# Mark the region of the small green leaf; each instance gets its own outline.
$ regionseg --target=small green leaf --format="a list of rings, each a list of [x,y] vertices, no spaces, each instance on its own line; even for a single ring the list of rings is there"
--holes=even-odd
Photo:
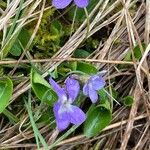
[[[77,67],[77,62],[75,61],[71,62],[67,62],[66,65],[66,66],[72,70],[69,71],[73,70],[71,71],[76,71]]]
[[[94,136],[98,134],[110,123],[112,118],[112,114],[110,110],[110,109],[107,108],[106,105],[103,104],[96,107],[93,107],[92,105],[92,107],[87,114],[87,118],[84,124],[84,132],[85,136],[90,137]]]
[[[126,106],[130,106],[128,107],[132,106],[132,105],[134,101],[132,96],[127,96],[123,98],[123,104]]]
[[[20,56],[22,51],[18,40],[14,43],[14,44],[10,50],[10,53],[15,56]]]
[[[89,56],[91,54],[85,50],[81,49],[77,49],[74,53],[74,55],[73,53],[74,57],[79,58],[85,58]]]
[[[13,36],[13,37],[8,40],[2,49],[0,53],[0,57],[4,58],[4,57],[8,56],[7,55],[10,51],[10,50],[17,39],[17,38],[19,34],[20,30]]]
[[[33,90],[36,95],[42,102],[46,102],[47,104],[51,106],[51,104],[52,106],[57,99],[57,96],[55,92],[52,89],[50,85],[41,75],[36,72],[32,70],[31,73],[31,83]]]
[[[53,72],[49,72],[50,76],[55,79],[58,78],[58,73],[57,66]]]
[[[10,53],[15,56],[20,56],[21,52],[23,51],[22,46],[25,48],[28,42],[29,42],[30,36],[29,32],[24,28],[23,27],[18,36],[18,37],[10,50]]]
[[[87,74],[92,75],[97,73],[98,71],[93,65],[88,63],[82,62],[78,62],[77,65],[77,69],[75,70],[81,71]]]
[[[140,60],[142,56],[141,49],[140,51],[140,47],[141,46],[137,45],[133,48],[134,57],[138,60]],[[131,51],[129,52],[128,52],[124,59],[126,61],[132,61],[132,55]],[[142,43],[142,47],[145,51],[146,46],[145,43]]]
[[[138,45],[134,47],[134,50],[133,48],[135,58],[139,60],[140,58],[141,60],[142,54],[140,48],[140,46]],[[142,47],[145,51],[146,46],[145,43],[142,43]]]
[[[8,78],[5,79],[0,81],[0,112],[1,114],[8,105],[9,103],[9,101],[11,98],[13,90],[13,85],[12,81]]]

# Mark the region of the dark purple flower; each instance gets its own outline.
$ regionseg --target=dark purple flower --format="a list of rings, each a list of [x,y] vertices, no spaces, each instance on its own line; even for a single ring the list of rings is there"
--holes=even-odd
[[[98,90],[102,89],[105,85],[106,83],[104,79],[103,80],[102,76],[98,75],[94,75],[90,77],[87,81],[83,87],[83,94],[89,97],[90,97],[90,98],[92,102],[93,103],[97,102],[98,98],[97,90]]]
[[[51,77],[49,80],[49,81],[53,88],[57,94],[58,96],[58,100],[54,105],[53,109],[56,120],[57,128],[61,131],[65,129],[69,126],[70,123],[77,125],[79,125],[83,123],[85,121],[86,117],[85,113],[78,107],[71,104],[74,102],[78,95],[80,88],[78,81],[74,79],[68,78],[66,80],[66,84],[65,88],[61,88]]]
[[[74,2],[79,8],[83,8],[87,6],[89,2],[89,0],[52,0],[52,5],[56,7],[58,9],[62,9],[66,7],[73,1],[74,1]]]

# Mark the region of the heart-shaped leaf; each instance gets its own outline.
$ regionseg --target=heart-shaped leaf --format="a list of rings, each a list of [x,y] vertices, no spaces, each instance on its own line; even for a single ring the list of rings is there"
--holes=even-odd
[[[74,54],[74,57],[79,58],[85,58],[89,56],[91,54],[89,52],[83,49],[78,49],[74,52],[73,56]]]
[[[13,85],[12,81],[8,78],[5,79],[0,81],[0,112],[1,114],[8,105],[9,103],[9,101],[11,98],[13,90]]]
[[[89,110],[87,114],[87,118],[84,124],[84,132],[85,136],[90,137],[97,135],[99,133],[111,122],[112,116],[111,110],[104,106],[106,105],[103,104],[101,105],[100,105],[96,107],[94,107],[92,106]]]
[[[22,47],[25,48],[30,38],[30,34],[29,34],[28,30],[27,30],[24,28],[23,27],[18,36],[18,37],[15,42],[12,46],[10,50],[10,53],[15,56],[20,56],[23,50]]]
[[[77,62],[77,66],[76,70],[81,71],[87,74],[92,75],[97,73],[98,72],[96,68],[91,64],[83,62]]]
[[[37,71],[32,70],[31,73],[31,83],[33,90],[36,95],[42,102],[46,102],[49,105],[53,105],[56,100],[57,100],[57,96],[55,92],[52,89],[50,85],[41,75],[36,72]]]

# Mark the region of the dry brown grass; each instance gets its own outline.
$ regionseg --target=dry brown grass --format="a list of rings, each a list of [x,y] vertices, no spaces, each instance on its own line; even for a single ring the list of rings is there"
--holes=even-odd
[[[122,80],[115,85],[115,89],[120,91],[120,93],[128,93],[134,97],[134,102],[131,108],[116,105],[114,106],[113,119],[112,123],[104,129],[102,133],[94,138],[88,139],[82,135],[73,136],[58,143],[56,149],[61,150],[79,149],[86,150],[118,150],[116,149],[125,150],[150,150],[150,75],[149,70],[150,64],[147,59],[149,54],[150,46],[150,1],[140,0],[137,6],[137,0],[117,0],[111,3],[109,0],[104,1],[100,0],[97,5],[89,15],[90,20],[90,24],[88,37],[99,31],[110,24],[114,23],[114,26],[108,36],[103,43],[99,40],[99,46],[89,58],[85,59],[79,59],[71,58],[72,54],[79,45],[86,40],[87,26],[86,19],[75,33],[70,38],[62,48],[50,59],[32,60],[32,63],[41,63],[44,69],[43,77],[48,76],[48,71],[52,71],[64,61],[70,61],[81,60],[93,63],[100,69],[104,69],[109,70],[109,74],[105,77],[108,79],[118,76],[122,76]],[[25,129],[21,127],[28,122],[28,117],[27,113],[17,125],[5,124],[3,116],[0,123],[0,149],[12,148],[16,149],[20,148],[29,149],[36,149],[36,143],[31,143],[34,136],[33,132],[31,128]],[[28,46],[31,44],[39,26],[43,11],[47,9],[45,5],[45,0],[35,1],[29,0],[24,3],[24,7],[31,6],[28,15],[19,20],[19,24],[16,30],[28,23],[34,20],[37,21],[37,25],[31,38]],[[5,29],[11,23],[10,18],[14,16],[19,1],[15,0],[7,6],[6,10],[0,11],[1,15],[0,22],[0,28],[5,34]],[[44,136],[49,145],[58,137],[58,131],[54,130],[55,131],[50,130],[49,126],[45,126],[43,123],[38,125],[40,131]],[[31,86],[28,78],[15,87],[11,103],[18,100],[19,96],[31,88]],[[142,59],[138,62],[135,58],[133,53],[133,61],[129,62],[123,60],[127,53],[133,49],[137,43],[138,43],[143,54]],[[11,73],[13,74],[19,63],[29,63],[29,60],[23,60],[24,53],[18,61],[0,61],[0,65],[9,63],[10,64],[17,64]],[[118,64],[130,65],[132,67],[124,72],[117,69]],[[145,51],[141,45],[144,42],[148,45]],[[27,51],[28,47],[24,50]],[[48,6],[49,9],[52,6]],[[110,86],[112,83],[109,82]]]

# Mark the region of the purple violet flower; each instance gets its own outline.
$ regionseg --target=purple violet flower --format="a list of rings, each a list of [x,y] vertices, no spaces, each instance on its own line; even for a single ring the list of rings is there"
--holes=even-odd
[[[50,83],[57,94],[58,96],[58,100],[54,105],[53,109],[56,120],[57,128],[61,131],[67,128],[69,125],[71,123],[75,125],[79,125],[83,123],[85,121],[86,117],[85,113],[78,107],[71,104],[74,102],[78,95],[80,88],[78,81],[74,79],[72,79],[68,77],[65,82],[66,84],[65,88],[61,88],[51,77],[49,80]]]
[[[58,9],[62,9],[66,7],[73,1],[74,1],[74,2],[79,8],[83,8],[87,6],[89,4],[89,0],[52,0],[52,5],[56,7]]]
[[[105,85],[106,83],[104,79],[103,80],[102,76],[98,75],[94,75],[90,77],[87,81],[83,87],[83,94],[89,97],[90,97],[90,98],[92,102],[92,103],[96,103],[98,99],[98,97],[97,90],[98,90],[102,89]]]

